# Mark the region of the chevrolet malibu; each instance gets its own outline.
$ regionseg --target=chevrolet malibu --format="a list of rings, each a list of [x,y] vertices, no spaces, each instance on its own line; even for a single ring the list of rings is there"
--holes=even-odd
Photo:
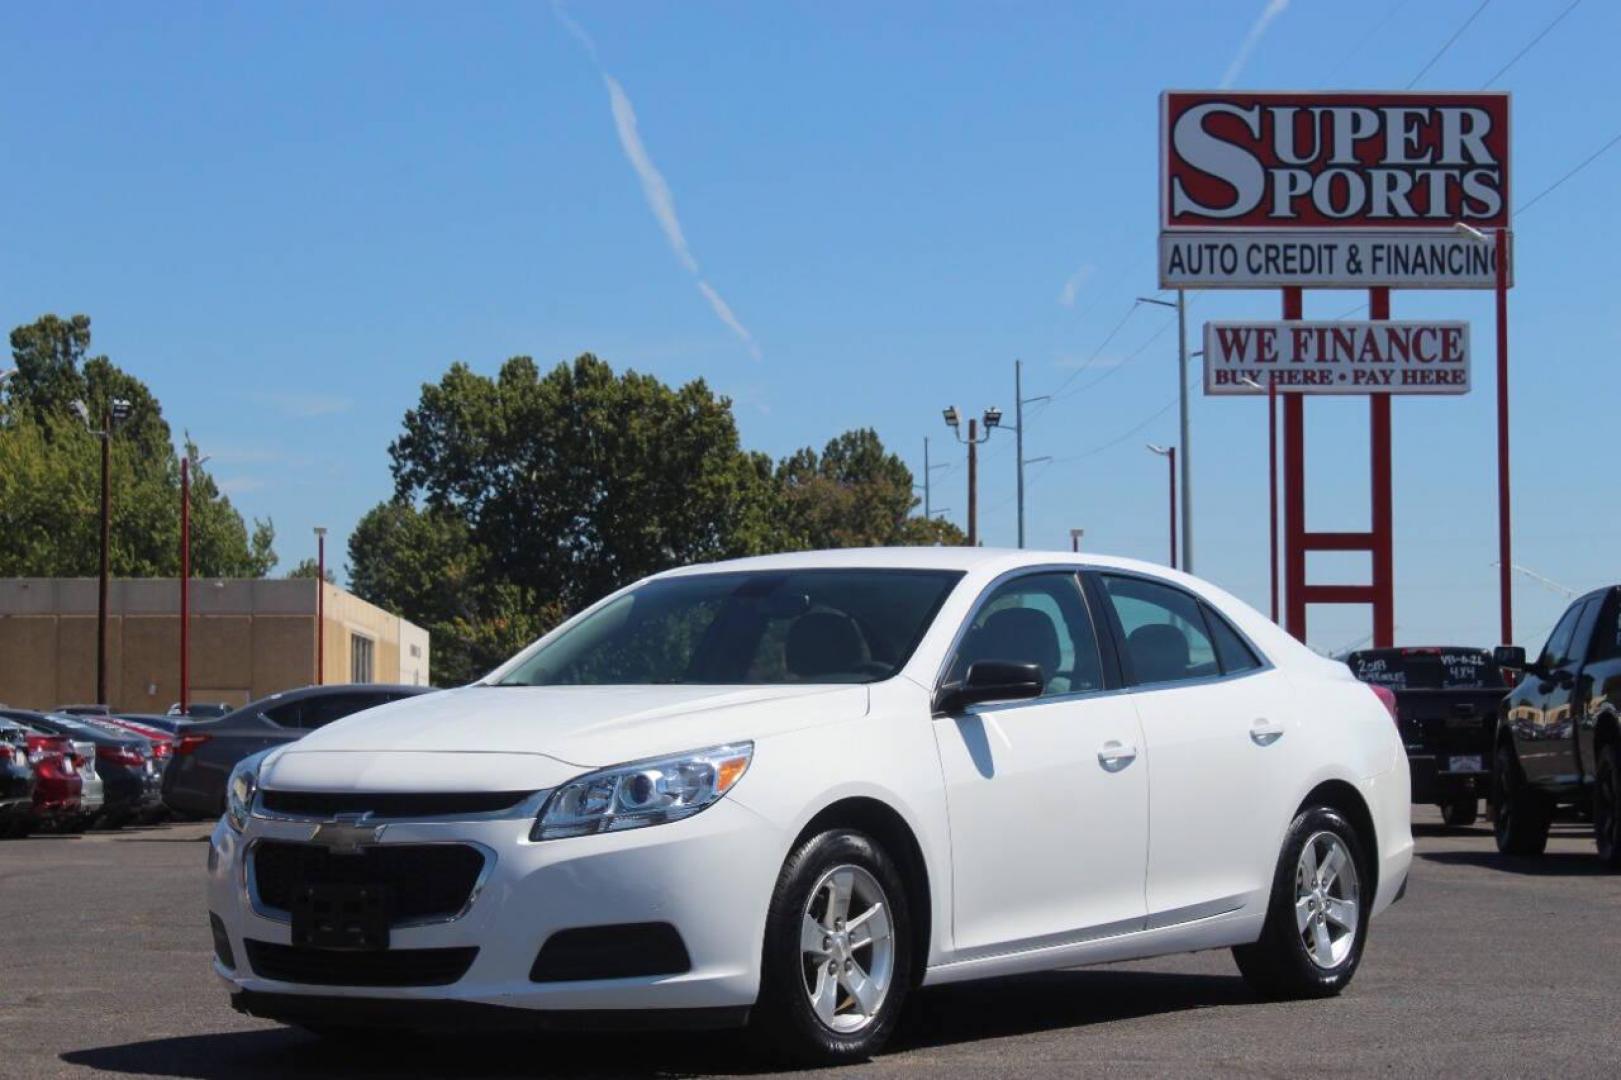
[[[801,553],[682,568],[641,581],[581,612],[475,685],[380,706],[242,763],[229,778],[227,812],[211,836],[208,897],[218,973],[241,1011],[336,1035],[372,1028],[749,1026],[779,1054],[805,1063],[859,1060],[884,1044],[910,991],[920,986],[1220,947],[1231,948],[1243,977],[1268,997],[1332,996],[1356,973],[1371,919],[1403,894],[1411,856],[1408,765],[1390,713],[1344,666],[1319,658],[1241,602],[1201,580],[1148,564],[1092,556],[939,548]]]

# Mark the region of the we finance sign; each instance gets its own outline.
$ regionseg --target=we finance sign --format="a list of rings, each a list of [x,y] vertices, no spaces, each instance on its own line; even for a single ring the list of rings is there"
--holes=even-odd
[[[1502,93],[1260,93],[1173,91],[1161,95],[1161,284],[1167,287],[1372,287],[1486,288],[1495,285],[1496,245],[1488,234],[1509,224],[1509,95]]]
[[[1324,394],[1463,394],[1470,390],[1470,343],[1468,323],[1460,321],[1293,321],[1267,322],[1208,322],[1205,327],[1205,390],[1213,395],[1263,394],[1271,384],[1280,392]]]

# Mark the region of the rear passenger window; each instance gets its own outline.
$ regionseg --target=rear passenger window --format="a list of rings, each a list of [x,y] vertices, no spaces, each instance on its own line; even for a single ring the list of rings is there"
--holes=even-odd
[[[1203,605],[1203,609],[1212,638],[1216,656],[1223,674],[1233,674],[1258,669],[1263,664],[1248,644],[1226,620],[1207,605]]]
[[[296,700],[277,705],[263,710],[262,715],[278,726],[285,728],[302,728],[303,700]]]
[[[1219,675],[1221,671],[1199,601],[1176,587],[1142,578],[1104,575],[1100,578],[1118,619],[1122,633],[1125,656],[1135,684],[1176,682]]]
[[[315,729],[358,712],[387,702],[389,698],[386,694],[357,693],[353,694],[340,694],[307,700],[302,726],[308,729]]]

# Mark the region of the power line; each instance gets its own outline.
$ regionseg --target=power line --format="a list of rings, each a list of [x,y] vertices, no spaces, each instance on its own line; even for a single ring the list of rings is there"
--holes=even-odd
[[[1593,162],[1621,141],[1620,131],[1596,151],[1536,195],[1515,210],[1515,215],[1520,215],[1540,201]]]
[[[1492,0],[1482,0],[1481,4],[1458,28],[1447,40],[1440,49],[1407,85],[1404,89],[1412,89],[1422,78],[1441,58],[1489,5]]]
[[[1490,78],[1483,84],[1482,89],[1488,88],[1511,68],[1536,45],[1582,2],[1580,0],[1573,1],[1567,6]]]
[[[1157,340],[1165,334],[1175,323],[1174,317],[1164,324],[1117,364],[1108,368],[1097,378],[1062,395],[1054,394],[1053,401],[1068,398],[1092,389],[1129,364],[1144,352]]]
[[[1386,15],[1381,19],[1348,50],[1343,53],[1341,63],[1327,81],[1330,86],[1334,85],[1353,57],[1387,25],[1412,0],[1399,0],[1396,4],[1387,11]]]

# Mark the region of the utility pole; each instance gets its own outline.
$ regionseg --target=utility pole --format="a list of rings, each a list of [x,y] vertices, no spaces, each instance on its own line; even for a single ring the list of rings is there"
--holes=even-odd
[[[1154,298],[1138,297],[1137,302],[1175,309],[1177,313],[1179,348],[1179,446],[1181,458],[1182,557],[1183,569],[1191,573],[1193,569],[1193,543],[1191,489],[1191,455],[1188,384],[1188,368],[1189,356],[1187,345],[1184,290],[1178,290],[1175,303]]]
[[[74,401],[74,409],[92,433],[101,439],[100,512],[100,537],[96,669],[96,703],[109,705],[106,684],[106,657],[109,580],[110,490],[110,443],[115,423],[124,420],[132,407],[126,399],[112,399],[103,416],[103,426],[99,431],[92,426],[88,409],[82,401]]]
[[[101,436],[100,489],[100,537],[96,689],[96,704],[109,704],[106,686],[107,613],[109,586],[110,481],[110,442],[112,423],[111,410],[104,413],[104,426]]]
[[[926,436],[924,440],[924,461],[922,490],[924,499],[925,519],[931,518],[935,512],[932,507],[931,490],[931,479],[933,471],[951,468],[950,463],[930,464],[930,439]],[[915,490],[918,485],[913,485]]]
[[[1017,518],[1017,547],[1023,549],[1025,545],[1025,466],[1039,460],[1049,460],[1051,458],[1025,459],[1023,448],[1024,423],[1023,405],[1049,399],[1049,394],[1026,398],[1022,394],[1022,361],[1015,359],[1015,415]]]

